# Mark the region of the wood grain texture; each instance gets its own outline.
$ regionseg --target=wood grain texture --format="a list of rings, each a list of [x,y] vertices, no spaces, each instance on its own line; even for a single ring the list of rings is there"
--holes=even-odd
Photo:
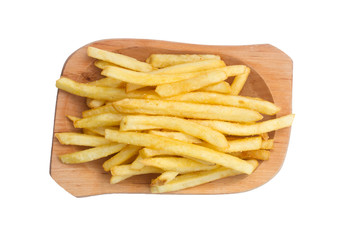
[[[259,97],[274,103],[282,109],[275,117],[286,115],[292,112],[292,60],[282,51],[269,44],[241,46],[217,46],[188,44],[155,40],[133,39],[110,39],[93,42],[82,47],[73,53],[64,64],[62,75],[80,82],[89,82],[100,78],[100,70],[93,66],[94,60],[86,55],[87,46],[91,46],[127,55],[143,61],[152,53],[215,54],[220,55],[227,65],[244,64],[251,68],[251,73],[241,93],[244,96]],[[109,184],[110,174],[104,171],[102,167],[103,159],[87,163],[70,165],[64,164],[59,160],[58,155],[85,149],[82,147],[61,145],[54,136],[53,140],[50,169],[50,173],[53,179],[68,192],[78,197],[109,193],[150,193],[149,182],[157,175],[151,174],[131,177],[118,184],[113,185]],[[290,135],[290,128],[285,128],[270,134],[274,139],[274,148],[271,152],[270,160],[262,162],[255,172],[248,176],[242,175],[226,178],[203,185],[167,194],[220,194],[244,192],[260,186],[272,179],[280,169],[285,158]],[[67,119],[65,115],[72,115],[80,117],[83,110],[87,109],[84,98],[72,95],[64,91],[58,90],[54,127],[54,133],[80,130],[73,128],[71,121]],[[265,116],[264,120],[274,117]]]

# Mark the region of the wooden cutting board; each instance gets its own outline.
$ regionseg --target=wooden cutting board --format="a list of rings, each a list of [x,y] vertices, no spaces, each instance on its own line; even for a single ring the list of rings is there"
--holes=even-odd
[[[292,60],[285,53],[273,46],[268,44],[240,46],[221,46],[199,45],[155,40],[131,39],[110,39],[93,42],[75,51],[66,61],[61,74],[78,82],[88,82],[101,78],[100,70],[93,66],[94,60],[86,55],[87,46],[91,46],[127,55],[143,61],[152,53],[167,53],[212,54],[220,55],[227,65],[244,64],[251,68],[251,73],[241,93],[244,96],[259,97],[274,103],[282,109],[275,117],[286,115],[292,113]],[[53,179],[68,192],[77,197],[109,193],[150,193],[149,183],[156,175],[152,174],[132,177],[114,185],[109,184],[110,174],[104,171],[102,167],[103,159],[81,164],[64,164],[59,160],[58,155],[77,151],[86,148],[75,146],[62,146],[53,135],[52,152],[51,156],[50,173]],[[219,194],[244,192],[260,186],[272,179],[280,169],[285,158],[290,134],[290,127],[276,131],[269,136],[274,137],[274,148],[271,152],[270,160],[262,162],[253,174],[248,176],[242,175],[230,177],[195,187],[168,194]],[[60,132],[79,131],[73,127],[72,122],[66,118],[66,114],[81,117],[81,112],[87,108],[84,98],[72,95],[64,91],[58,90],[54,127],[54,133]],[[273,117],[265,116],[265,120]]]

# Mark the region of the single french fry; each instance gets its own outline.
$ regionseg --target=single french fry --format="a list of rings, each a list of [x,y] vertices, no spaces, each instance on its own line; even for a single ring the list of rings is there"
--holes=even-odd
[[[162,169],[154,167],[146,166],[140,169],[133,169],[130,164],[126,164],[128,165],[121,165],[112,167],[110,171],[113,176],[122,175],[133,175],[131,176],[137,175],[153,173],[160,173],[164,172]]]
[[[198,54],[151,54],[146,60],[146,62],[152,65],[153,67],[158,68],[162,68],[180,64],[202,61],[210,59],[215,59],[220,60],[220,56],[216,55],[202,54],[196,55]]]
[[[203,141],[198,138],[192,136],[187,134],[185,134],[181,132],[174,132],[164,131],[154,130],[150,130],[149,133],[152,134],[160,136],[162,136],[178,140],[190,143],[202,143]]]
[[[216,83],[202,88],[197,91],[207,92],[211,92],[220,93],[229,94],[231,92],[231,88],[229,83],[224,81],[218,83]]]
[[[236,76],[235,77],[231,85],[231,94],[234,95],[238,95],[241,91],[250,73],[250,68],[248,67],[247,66],[245,72]]]
[[[97,115],[96,115],[84,118],[77,120],[73,123],[76,128],[88,128],[107,127],[112,126],[119,125],[124,116],[123,114],[115,113],[105,113]]]
[[[118,127],[113,127],[109,126],[111,127],[104,127],[88,128],[83,128],[83,130],[87,130],[97,135],[104,136],[105,136],[105,129],[119,130],[118,129]]]
[[[193,158],[213,163],[227,167],[248,174],[252,173],[254,169],[252,165],[243,160],[239,158],[204,147],[179,141],[161,136],[146,133],[130,132],[125,132],[115,131],[107,129],[105,132],[105,138],[110,140],[116,142],[135,145],[167,151],[180,156]]]
[[[70,115],[66,115],[67,118],[73,122],[75,122],[77,120],[81,119],[81,118],[74,116]]]
[[[113,64],[109,62],[101,60],[96,60],[94,63],[95,66],[101,69],[103,69],[109,66],[118,66],[115,64]]]
[[[119,66],[137,71],[142,72],[149,72],[153,70],[153,68],[150,64],[143,62],[137,60],[137,59],[124,55],[100,49],[93,47],[88,47],[87,51],[88,55],[88,56],[101,60],[118,65]]]
[[[241,122],[252,122],[260,120],[263,118],[261,114],[255,111],[247,109],[226,106],[202,104],[185,102],[173,101],[158,100],[142,99],[123,99],[123,100],[114,102],[113,105],[120,113],[136,113],[156,115],[163,115],[190,118],[211,119],[228,121]]]
[[[269,139],[267,140],[263,140],[261,145],[261,149],[273,149],[274,140],[273,139]]]
[[[146,158],[150,158],[156,156],[173,155],[173,153],[162,150],[153,149],[149,148],[144,148],[139,151],[139,157],[140,155],[142,159]]]
[[[111,168],[118,165],[128,163],[129,160],[139,152],[140,148],[140,147],[132,145],[127,145],[118,153],[103,163],[103,167],[105,171],[110,171]]]
[[[220,71],[213,71],[211,72],[199,75],[193,78],[180,81],[174,83],[170,83],[157,86],[155,90],[155,92],[159,94],[162,97],[168,97],[181,94],[181,93],[185,93],[194,91],[202,88],[203,87],[226,80],[227,76],[224,72]]]
[[[70,164],[81,163],[87,162],[99,159],[110,155],[120,151],[124,146],[126,144],[113,143],[109,143],[111,144],[103,145],[99,146],[80,151],[67,154],[64,154],[59,156],[60,160],[64,163]]]
[[[142,85],[131,83],[126,83],[126,92],[128,92],[135,91],[135,90],[147,87],[148,86]]]
[[[112,142],[108,140],[101,136],[97,136],[79,133],[71,132],[65,132],[63,133],[55,133],[56,138],[58,139],[61,144],[66,145],[71,145],[88,146],[92,147],[99,146],[111,143]]]
[[[118,175],[113,175],[110,180],[111,185],[112,184],[115,184],[120,182],[128,178],[133,176],[146,174],[155,173],[161,173],[164,171],[163,170],[152,167],[144,167],[140,169],[131,169],[131,166],[129,165],[119,165],[121,166],[117,166],[113,167],[115,172],[116,171],[120,174]]]
[[[239,136],[246,136],[257,135],[265,132],[269,132],[283,128],[289,127],[291,126],[295,116],[293,113],[288,115],[277,118],[261,122],[245,124],[227,122],[223,121],[219,121],[213,120],[214,121],[204,120],[191,120],[197,123],[210,127],[218,131],[228,135]]]
[[[209,73],[213,71],[221,71],[225,72],[228,77],[235,76],[244,72],[247,66],[241,65],[233,65],[231,66],[227,66],[209,70],[195,72],[174,74],[157,74],[138,72],[133,71],[119,67],[109,66],[110,67],[105,67],[101,74],[105,76],[118,79],[126,82],[131,83],[148,86],[154,86],[163,84],[172,83],[188,79],[193,78],[199,75]]]
[[[87,98],[86,101],[87,106],[90,108],[96,108],[102,106],[107,102],[103,100],[100,100]]]
[[[156,178],[151,181],[151,186],[160,186],[165,184],[169,182],[174,179],[180,173],[172,171],[171,171],[168,171],[164,172]]]
[[[142,163],[146,166],[150,166],[159,168],[164,170],[165,171],[173,171],[182,174],[190,172],[208,170],[213,169],[217,167],[216,165],[208,165],[202,164],[198,162],[188,158],[178,157],[156,157],[152,158],[146,158],[141,160],[141,164]]]
[[[253,159],[262,160],[266,161],[269,160],[270,156],[270,152],[269,150],[259,149],[261,150],[256,150],[240,152],[231,153],[231,155],[236,156],[243,159]]]
[[[60,79],[56,81],[56,85],[58,88],[68,92],[72,94],[84,97],[101,100],[110,101],[114,101],[126,98],[159,98],[157,94],[153,91],[135,91],[128,93],[126,93],[125,89],[121,88],[104,87],[92,85],[85,83],[81,83],[77,82],[65,77],[61,77]]]
[[[94,136],[103,136],[105,135],[100,135],[96,133],[95,132],[90,130],[91,129],[83,128],[82,131],[83,134]]]
[[[118,114],[119,112],[114,108],[112,103],[108,103],[104,105],[103,106],[91,109],[86,110],[82,112],[82,114],[83,118],[87,118],[93,116],[101,114],[109,113]]]
[[[236,96],[217,93],[203,92],[191,92],[167,98],[165,100],[189,102],[207,104],[214,104],[226,106],[230,106],[249,109],[256,111],[260,113],[269,115],[273,115],[280,111],[280,108],[274,104],[268,101],[263,100],[258,98],[254,98],[241,96]]]
[[[255,137],[250,137],[233,140],[228,140],[229,146],[225,148],[221,148],[209,145],[210,144],[202,144],[202,146],[204,146],[212,148],[219,151],[227,153],[243,151],[257,150],[261,148],[263,143],[261,137],[259,136]]]
[[[135,160],[131,163],[131,168],[134,169],[140,169],[144,167],[144,164],[140,161],[143,159],[141,154],[140,153],[141,149],[139,152],[139,154]]]
[[[160,116],[133,115],[132,115],[124,117],[121,122],[120,127],[120,131],[137,130],[136,125],[149,125],[156,126],[162,128],[179,131],[189,135],[203,140],[215,146],[222,148],[227,148],[229,145],[224,135],[208,127],[206,127],[200,124],[197,124],[189,120],[184,119],[176,117]],[[261,144],[261,138],[260,141]]]
[[[104,87],[118,88],[123,87],[125,86],[125,82],[122,81],[117,79],[111,78],[104,78],[97,80],[87,83],[88,85]]]
[[[227,177],[241,174],[242,173],[237,171],[223,167],[219,167],[214,169],[205,171],[193,172],[177,176],[171,181],[163,185],[151,185],[151,193],[160,193],[176,191],[187,188],[193,187]],[[254,170],[258,166],[258,162],[255,160],[248,160],[247,163],[253,166]]]
[[[223,67],[227,66],[226,65],[222,60],[218,59],[208,59],[210,60],[206,60],[195,62],[185,63],[171,66],[164,68],[155,70],[150,73],[154,74],[174,74],[183,73],[196,72],[208,70]]]

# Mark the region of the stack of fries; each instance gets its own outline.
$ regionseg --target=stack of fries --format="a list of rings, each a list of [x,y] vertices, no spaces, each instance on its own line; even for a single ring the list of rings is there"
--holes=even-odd
[[[104,78],[88,83],[81,83],[62,77],[55,83],[58,88],[73,94],[87,98],[88,110],[82,111],[82,118],[68,116],[75,128],[81,128],[83,133],[66,132],[54,134],[61,144],[87,146],[89,149],[59,156],[60,160],[67,164],[84,163],[107,157],[103,164],[104,170],[111,173],[110,183],[115,184],[136,175],[147,174],[159,174],[150,184],[151,192],[156,193],[175,191],[195,186],[226,177],[242,174],[251,174],[261,161],[269,160],[270,151],[273,147],[273,139],[269,139],[269,132],[291,126],[294,116],[293,114],[262,122],[263,115],[274,115],[281,109],[272,103],[258,98],[238,96],[251,72],[249,67],[242,65],[227,66],[217,55],[152,54],[144,63],[130,57],[88,46],[88,55],[96,59],[95,66],[101,69]],[[225,81],[230,77],[235,77],[231,84]]]

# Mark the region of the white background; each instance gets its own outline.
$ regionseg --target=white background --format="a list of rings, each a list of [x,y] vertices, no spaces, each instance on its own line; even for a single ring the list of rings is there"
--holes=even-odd
[[[356,1],[210,1],[93,1],[2,1],[0,5],[1,43],[0,57],[1,65],[1,84],[0,88],[1,108],[0,154],[1,158],[0,239],[36,238],[41,239],[293,239],[359,239],[360,206],[359,183],[360,156],[358,152],[360,132],[359,123],[359,29],[360,17]],[[133,195],[123,194],[76,198],[66,192],[52,180],[49,174],[49,166],[56,95],[55,82],[59,76],[64,62],[73,51],[90,42],[108,38],[141,38],[214,45],[236,45],[270,43],[287,53],[294,60],[293,99],[293,110],[296,114],[287,156],[284,165],[276,177],[261,187],[245,193],[213,196]]]

